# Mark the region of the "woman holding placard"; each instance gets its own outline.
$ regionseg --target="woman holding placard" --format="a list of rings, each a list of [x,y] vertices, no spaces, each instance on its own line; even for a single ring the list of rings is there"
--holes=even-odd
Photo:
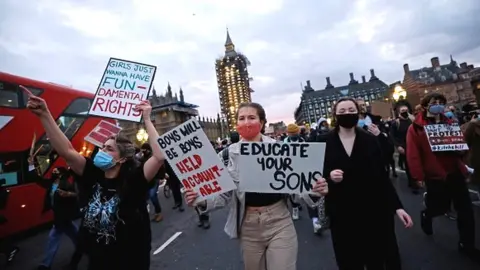
[[[410,216],[405,212],[386,171],[382,159],[382,153],[378,138],[358,127],[359,107],[353,98],[342,98],[333,106],[333,115],[337,125],[334,130],[324,136],[321,141],[327,142],[323,175],[328,176],[329,192],[326,198],[326,211],[329,218],[333,245],[337,263],[339,269],[400,269],[400,261],[394,227],[393,215],[396,213],[407,229],[413,225]]]
[[[234,190],[196,204],[196,208],[201,212],[208,212],[228,205],[230,210],[225,228],[225,232],[232,238],[240,238],[245,269],[252,270],[295,270],[298,245],[296,232],[286,202],[287,194],[276,194],[246,193]],[[237,114],[237,130],[241,137],[241,141],[262,142],[274,142],[276,141],[262,134],[266,121],[266,114],[262,106],[256,103],[245,103],[240,105]],[[239,180],[238,160],[240,144],[234,143],[222,151],[228,151],[229,162],[227,168],[234,181],[238,186]],[[323,195],[328,194],[328,187],[324,178],[317,180],[313,190]],[[186,190],[185,195],[188,204],[192,206],[198,195],[194,190]],[[220,152],[219,156],[222,160],[226,152]]]
[[[78,182],[81,192],[85,192],[89,199],[80,228],[79,235],[85,243],[85,249],[89,259],[89,270],[120,269],[149,269],[150,262],[151,236],[149,217],[146,206],[145,196],[148,191],[150,182],[163,164],[164,159],[157,142],[158,134],[150,119],[151,107],[147,101],[143,101],[135,107],[135,111],[142,111],[143,119],[148,133],[153,156],[140,166],[134,159],[135,151],[134,144],[124,137],[116,136],[108,139],[93,159],[84,157],[75,150],[69,140],[59,128],[49,111],[45,100],[32,94],[26,87],[20,86],[28,96],[27,108],[39,117],[51,145],[61,158],[63,157],[78,177]]]

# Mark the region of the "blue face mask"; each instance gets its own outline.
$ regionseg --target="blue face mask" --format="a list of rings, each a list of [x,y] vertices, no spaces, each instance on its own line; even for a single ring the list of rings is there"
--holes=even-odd
[[[454,118],[454,116],[455,116],[453,112],[449,111],[445,113],[445,116],[450,119]]]
[[[365,119],[359,119],[357,125],[361,128],[363,128],[365,125],[366,124]]]
[[[433,104],[435,105],[431,105],[428,110],[431,114],[437,115],[443,113],[445,109],[445,106],[441,104]]]
[[[98,152],[95,156],[93,161],[95,166],[105,171],[111,168],[116,164],[112,156],[107,153],[102,151],[98,151]]]

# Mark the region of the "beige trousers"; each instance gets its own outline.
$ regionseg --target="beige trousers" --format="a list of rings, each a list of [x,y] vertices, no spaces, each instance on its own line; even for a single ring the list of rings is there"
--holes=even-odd
[[[245,270],[296,270],[296,266],[298,246],[297,236],[295,228],[286,204],[283,200],[260,210],[247,210],[245,216],[241,229],[241,234],[240,238],[243,255]]]

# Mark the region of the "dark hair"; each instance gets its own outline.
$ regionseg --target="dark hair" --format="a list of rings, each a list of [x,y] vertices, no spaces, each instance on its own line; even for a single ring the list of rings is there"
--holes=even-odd
[[[112,136],[108,138],[114,140],[119,152],[121,158],[132,159],[134,158],[135,154],[135,147],[133,143],[126,137],[121,135],[115,135],[117,136]]]
[[[462,107],[462,112],[463,112],[467,114],[471,111],[476,110],[478,109],[478,105],[477,105],[476,101],[471,101],[469,102],[463,106]]]
[[[59,172],[59,188],[65,190],[69,190],[73,188],[74,188],[74,184],[68,180],[72,177],[72,172],[65,167],[56,167],[55,170],[56,168]]]
[[[231,143],[235,143],[239,142],[240,138],[239,134],[237,133],[239,132],[233,131],[231,132],[230,133],[230,139]]]
[[[121,165],[118,176],[121,180],[117,187],[117,192],[120,199],[120,203],[123,202],[127,192],[128,187],[127,184],[129,178],[132,177],[136,169],[140,166],[140,162],[139,162],[134,158],[135,154],[135,147],[133,143],[126,137],[121,135],[118,135],[108,138],[114,140],[117,147],[119,151],[120,157],[125,158],[125,162]],[[119,214],[117,209],[117,211],[117,217]]]
[[[100,149],[100,148],[101,147],[95,146],[90,156],[92,159],[93,159]]]
[[[141,147],[142,150],[145,150],[152,151],[152,149],[149,143],[143,143]]]
[[[249,107],[255,109],[260,120],[264,122],[261,130],[262,135],[265,131],[265,127],[267,122],[266,117],[266,113],[264,108],[260,104],[253,102],[249,102],[251,103],[241,103],[238,108],[235,116],[238,122],[238,113],[240,109]]]
[[[447,103],[447,101],[446,97],[442,94],[433,92],[434,93],[427,94],[421,101],[421,106],[424,107],[428,107],[429,104],[432,99],[434,100],[438,100],[445,104]]]

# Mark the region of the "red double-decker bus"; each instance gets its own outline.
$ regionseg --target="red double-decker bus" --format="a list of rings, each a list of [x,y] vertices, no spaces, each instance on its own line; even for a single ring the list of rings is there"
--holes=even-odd
[[[49,178],[54,167],[66,165],[63,159],[59,158],[49,143],[38,117],[26,109],[27,97],[25,93],[19,89],[19,84],[27,87],[32,93],[45,99],[54,118],[61,129],[70,140],[77,151],[84,155],[90,155],[95,146],[84,140],[85,136],[103,119],[114,123],[114,120],[108,120],[104,118],[88,116],[87,114],[94,97],[92,93],[76,90],[66,86],[38,81],[0,72],[0,180],[5,183],[1,188],[7,195],[0,210],[3,221],[0,225],[0,238],[9,236],[35,228],[52,220],[53,216],[51,211],[44,211],[44,203],[46,190],[36,183],[38,177]]]

